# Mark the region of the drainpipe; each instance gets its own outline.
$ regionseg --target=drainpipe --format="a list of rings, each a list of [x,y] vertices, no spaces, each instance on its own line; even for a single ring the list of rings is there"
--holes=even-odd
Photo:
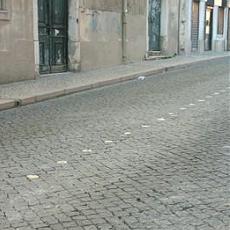
[[[181,0],[179,0],[178,7],[178,38],[177,53],[179,56],[180,52],[180,25],[181,27],[180,23],[181,15],[180,16],[181,12]]]
[[[126,64],[127,62],[127,0],[122,0],[122,60],[123,64]]]

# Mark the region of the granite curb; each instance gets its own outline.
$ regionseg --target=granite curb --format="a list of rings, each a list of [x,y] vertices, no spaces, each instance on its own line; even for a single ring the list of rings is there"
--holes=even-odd
[[[14,99],[4,99],[0,98],[0,111],[3,110],[5,110],[16,107],[17,105],[17,101]]]

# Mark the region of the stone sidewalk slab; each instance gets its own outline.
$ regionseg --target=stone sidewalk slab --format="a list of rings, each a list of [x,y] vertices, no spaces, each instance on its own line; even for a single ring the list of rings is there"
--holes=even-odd
[[[121,65],[112,67],[77,73],[70,73],[70,72],[59,74],[54,74],[43,76],[35,80],[26,81],[7,84],[0,85],[0,110],[3,110],[46,100],[79,92],[114,84],[121,82],[135,79],[142,75],[146,76],[153,76],[164,72],[182,69],[191,67],[193,65],[205,63],[214,60],[222,58],[230,58],[230,52],[214,53],[208,52],[201,55],[195,54],[188,56],[178,56],[173,58],[151,61],[145,61],[137,63],[132,63],[125,65]]]

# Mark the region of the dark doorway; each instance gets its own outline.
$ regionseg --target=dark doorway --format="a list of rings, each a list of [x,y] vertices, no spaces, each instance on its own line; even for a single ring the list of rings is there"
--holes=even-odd
[[[206,10],[206,17],[205,34],[205,50],[212,50],[212,36],[213,28],[212,30],[213,24],[213,8],[211,7],[207,7]]]
[[[160,51],[160,42],[161,20],[161,0],[149,0],[149,14],[148,18],[149,36],[149,51]]]
[[[67,70],[67,15],[68,17],[67,2],[69,1],[63,0],[38,0],[38,10],[39,32],[39,41],[40,63],[40,73],[50,73],[63,72]]]

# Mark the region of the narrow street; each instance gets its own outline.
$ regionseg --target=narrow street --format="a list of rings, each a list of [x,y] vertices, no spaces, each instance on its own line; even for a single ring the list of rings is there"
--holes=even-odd
[[[230,117],[229,98],[230,94],[229,57],[218,61],[210,61],[208,65],[197,65],[187,69],[163,74],[72,95],[18,108],[0,112],[0,230],[6,230],[66,230],[210,230],[230,230]]]

